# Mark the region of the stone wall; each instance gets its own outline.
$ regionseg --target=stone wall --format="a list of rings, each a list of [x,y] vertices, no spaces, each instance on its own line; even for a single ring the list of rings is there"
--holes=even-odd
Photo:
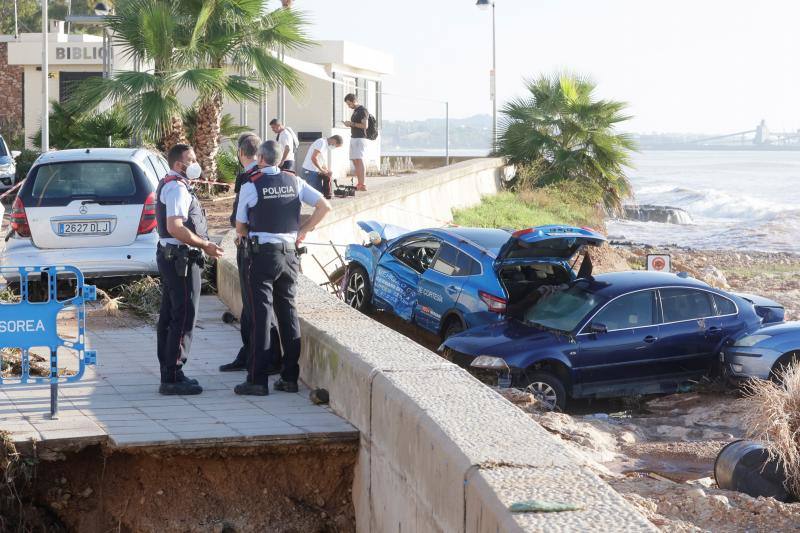
[[[353,488],[357,527],[361,532],[406,531],[479,532],[520,531],[655,531],[653,526],[556,439],[515,406],[459,368],[407,338],[343,304],[306,277],[301,277],[297,296],[303,339],[300,376],[309,386],[329,389],[332,409],[360,430],[360,447]],[[241,308],[232,233],[222,243],[227,252],[217,268],[219,297],[235,312]],[[568,512],[513,514],[508,511],[509,504],[531,499],[576,504],[581,510]],[[448,196],[439,196],[441,188],[433,186],[426,189],[437,195],[428,202],[447,204]],[[465,175],[459,171],[449,173],[451,179],[464,185]],[[439,177],[449,175],[446,168]]]
[[[4,42],[0,42],[0,129],[5,133],[7,128],[13,130],[23,128],[23,67],[16,65],[8,65],[8,43]]]

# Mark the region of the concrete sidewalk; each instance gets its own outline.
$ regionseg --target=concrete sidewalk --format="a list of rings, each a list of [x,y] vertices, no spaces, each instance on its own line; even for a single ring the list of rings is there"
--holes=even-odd
[[[81,382],[60,385],[59,420],[49,420],[49,385],[5,385],[0,388],[0,430],[9,431],[14,441],[20,443],[31,440],[78,446],[104,442],[115,447],[126,447],[186,444],[194,445],[284,443],[318,439],[329,440],[356,440],[358,433],[352,426],[325,407],[312,405],[308,399],[308,390],[303,388],[296,394],[273,392],[267,397],[244,397],[233,394],[233,387],[245,379],[245,372],[219,373],[218,366],[233,359],[241,344],[238,329],[221,321],[221,315],[227,309],[216,296],[203,296],[190,359],[185,372],[200,381],[205,391],[197,396],[162,396],[158,394],[159,372],[156,355],[156,331],[152,325],[92,332],[91,317],[87,321],[90,347],[98,352],[97,368],[90,367]]]

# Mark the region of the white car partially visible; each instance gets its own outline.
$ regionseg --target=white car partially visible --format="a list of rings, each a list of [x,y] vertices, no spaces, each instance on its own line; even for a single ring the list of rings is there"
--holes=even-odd
[[[144,149],[92,148],[49,152],[40,156],[34,163],[12,206],[10,218],[13,233],[0,256],[0,266],[11,267],[24,266],[75,265],[89,278],[157,274],[156,255],[157,237],[155,212],[156,200],[155,192],[159,179],[168,172],[167,163],[161,156]]]

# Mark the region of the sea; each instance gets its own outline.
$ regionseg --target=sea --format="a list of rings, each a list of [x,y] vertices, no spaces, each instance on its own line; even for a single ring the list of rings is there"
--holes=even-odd
[[[703,249],[718,249],[800,253],[800,151],[644,151],[634,154],[629,174],[635,197],[628,203],[649,204],[683,208],[692,219],[683,224],[613,220],[607,223],[609,238],[658,245],[674,245]]]

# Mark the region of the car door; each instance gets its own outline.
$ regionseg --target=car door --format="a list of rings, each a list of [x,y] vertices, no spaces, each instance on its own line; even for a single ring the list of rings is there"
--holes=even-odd
[[[663,317],[660,342],[661,354],[654,370],[661,375],[684,373],[702,373],[708,369],[722,336],[721,318],[716,316],[711,292],[685,287],[659,288],[660,301]]]
[[[442,318],[447,312],[455,307],[459,298],[466,275],[469,275],[469,263],[467,263],[467,271],[463,273],[459,260],[461,252],[449,243],[442,243],[431,267],[423,272],[419,280],[417,303],[415,314],[415,322],[424,328],[437,333],[441,325]]]
[[[439,245],[438,240],[426,235],[420,235],[407,238],[388,249],[381,257],[375,271],[373,286],[373,294],[376,306],[390,311],[405,320],[412,321],[417,303],[419,279],[421,275],[430,265]]]
[[[595,387],[603,383],[644,378],[649,378],[651,362],[658,354],[660,338],[656,290],[642,290],[622,295],[612,300],[599,310],[577,337],[577,353],[574,357],[578,380],[582,387]]]

